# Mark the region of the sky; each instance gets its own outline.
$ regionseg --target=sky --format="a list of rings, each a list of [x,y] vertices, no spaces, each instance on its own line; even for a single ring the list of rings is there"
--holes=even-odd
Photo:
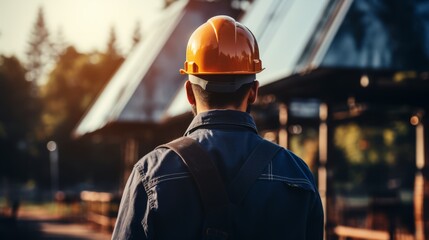
[[[74,46],[81,52],[88,52],[96,50],[103,51],[107,44],[111,26],[114,26],[117,36],[118,46],[123,53],[127,53],[132,43],[132,36],[137,21],[140,21],[143,38],[145,31],[152,27],[163,6],[164,1],[160,0],[0,0],[0,54],[9,56],[13,55],[17,56],[20,60],[24,60],[26,57],[25,53],[28,48],[28,41],[30,37],[30,33],[36,21],[39,7],[42,7],[44,11],[45,22],[53,38],[61,31],[66,42]]]

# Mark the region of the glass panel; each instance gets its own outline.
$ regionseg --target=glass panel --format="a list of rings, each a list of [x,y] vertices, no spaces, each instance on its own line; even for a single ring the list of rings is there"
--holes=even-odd
[[[354,1],[342,24],[333,40],[327,53],[321,64],[326,67],[345,67],[383,69],[405,70],[416,69],[423,70],[428,68],[429,58],[429,43],[428,39],[429,21],[429,1],[388,1],[361,0]]]
[[[288,126],[288,131],[290,135],[289,149],[304,160],[314,175],[317,175],[317,171],[318,163],[317,165],[318,157],[318,143],[319,137],[318,130],[317,126],[293,124]]]
[[[329,204],[329,220],[336,225],[342,225],[359,228],[378,230],[382,230],[387,232],[398,231],[405,233],[414,233],[413,206],[413,192],[415,172],[415,134],[414,127],[409,124],[408,120],[389,120],[389,116],[384,115],[382,123],[368,124],[372,121],[356,122],[349,122],[338,125],[334,128],[332,133],[334,149],[331,151],[328,163],[331,174],[328,182],[331,190]]]

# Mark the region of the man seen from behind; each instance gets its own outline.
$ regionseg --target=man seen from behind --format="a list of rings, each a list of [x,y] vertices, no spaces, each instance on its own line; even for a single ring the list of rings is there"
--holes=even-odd
[[[136,163],[125,187],[112,239],[158,239],[162,240],[183,239],[287,239],[292,240],[323,239],[323,212],[320,197],[316,188],[313,176],[304,161],[290,151],[260,137],[253,119],[249,112],[250,106],[257,98],[259,84],[255,75],[263,70],[255,37],[246,27],[227,16],[215,16],[195,30],[189,39],[184,67],[180,73],[189,75],[185,85],[188,102],[192,106],[195,116],[182,138],[153,150]]]

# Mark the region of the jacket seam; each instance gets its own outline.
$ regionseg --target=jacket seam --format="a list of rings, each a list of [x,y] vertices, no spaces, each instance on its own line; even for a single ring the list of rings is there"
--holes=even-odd
[[[134,166],[140,174],[142,176],[141,180],[143,184],[147,197],[149,205],[149,209],[153,209],[155,207],[156,203],[154,198],[153,197],[153,189],[152,191],[149,187],[149,184],[147,180],[146,175],[143,170],[142,166],[141,166],[138,164],[137,164]]]
[[[279,181],[291,183],[298,183],[303,184],[310,185],[308,181],[296,181],[284,179],[283,178],[273,177],[266,176],[264,177],[259,177],[258,179],[274,181]]]
[[[288,183],[286,184],[296,187],[306,188],[305,187],[301,185],[305,185],[311,189],[313,192],[314,190],[314,189],[312,185],[308,180],[304,179],[294,179],[286,177],[275,175],[271,175],[263,174],[257,179],[261,180],[278,181]]]
[[[303,182],[310,184],[310,181],[306,179],[302,178],[292,178],[278,175],[272,174],[261,174],[261,176],[265,176],[272,179],[273,178],[278,178],[286,180],[286,181]]]
[[[149,189],[163,182],[180,179],[187,178],[191,177],[189,173],[172,173],[174,174],[169,174],[160,176],[150,180],[147,185],[148,189]]]

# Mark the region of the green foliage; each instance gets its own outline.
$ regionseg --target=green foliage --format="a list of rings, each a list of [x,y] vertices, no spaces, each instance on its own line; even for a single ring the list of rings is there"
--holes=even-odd
[[[337,147],[343,150],[346,157],[350,163],[360,163],[364,161],[364,157],[359,145],[359,141],[363,138],[362,136],[362,132],[358,125],[351,123],[353,124],[344,125],[340,126],[335,129],[334,138],[334,142]]]
[[[118,57],[117,53],[113,51],[109,54],[98,53],[82,54],[77,52],[73,47],[69,47],[59,56],[57,64],[53,71],[49,75],[47,84],[42,89],[41,93],[44,103],[44,109],[42,119],[45,129],[45,136],[52,136],[58,132],[60,127],[65,127],[69,132],[74,128],[105,85],[122,62],[123,58]]]
[[[53,58],[54,50],[53,46],[50,40],[50,34],[48,30],[44,18],[44,14],[43,9],[44,8],[40,7],[38,13],[37,19],[32,30],[28,44],[29,44],[27,52],[27,66],[28,72],[27,79],[35,83],[39,83],[42,76],[45,72],[47,64],[51,62]]]
[[[38,115],[40,108],[38,100],[35,96],[32,84],[25,79],[26,71],[17,58],[13,57],[6,57],[1,55],[0,58],[0,147],[0,175],[12,178],[17,178],[24,177],[27,172],[25,167],[35,154],[34,147],[35,138],[32,131],[38,122]]]
[[[132,41],[132,46],[131,50],[132,49],[140,42],[142,38],[141,31],[141,25],[139,21],[137,21],[133,32]]]
[[[120,58],[120,52],[117,45],[117,40],[116,31],[113,25],[110,29],[109,38],[107,44],[106,54],[112,58]]]
[[[49,163],[49,156],[46,147],[46,143],[51,140],[57,141],[59,156],[60,187],[74,185],[96,179],[101,179],[105,182],[116,183],[119,177],[118,166],[120,162],[120,148],[106,143],[94,143],[87,139],[71,139],[71,133],[85,113],[124,60],[118,49],[115,30],[112,26],[106,45],[106,52],[79,53],[73,46],[68,46],[60,28],[54,42],[52,41],[44,19],[43,9],[40,7],[37,19],[31,32],[27,54],[27,70],[23,67],[19,60],[13,57],[0,56],[0,177],[11,182],[33,182],[39,187],[46,187],[50,186]],[[44,80],[43,85],[39,81],[42,75]],[[48,66],[51,72],[46,72]]]
[[[333,132],[335,151],[331,151],[330,163],[335,173],[335,177],[337,188],[341,186],[353,191],[372,192],[376,192],[382,189],[387,189],[388,185],[394,183],[396,187],[401,187],[407,189],[412,189],[413,183],[415,163],[414,146],[414,134],[412,130],[412,126],[406,121],[395,120],[397,121],[387,121],[380,125],[363,125],[352,122],[335,127]]]
[[[318,157],[317,153],[318,149],[318,134],[317,129],[309,126],[304,126],[301,134],[291,135],[290,134],[289,147],[292,151],[303,159],[309,167],[313,173],[317,173],[317,161]]]
[[[164,0],[164,8],[167,8],[172,4],[178,0]]]
[[[44,136],[45,142],[49,140],[55,140],[59,146],[60,178],[60,185],[70,185],[82,182],[92,181],[91,179],[110,178],[111,182],[116,180],[112,172],[116,170],[120,159],[119,152],[119,147],[113,148],[105,143],[93,143],[86,139],[72,139],[71,134],[83,116],[111,78],[123,61],[123,58],[115,51],[110,51],[106,53],[95,52],[86,54],[77,52],[75,48],[70,45],[58,58],[56,66],[49,75],[47,82],[41,89],[41,96],[44,106],[41,118],[42,122],[42,135]],[[103,174],[95,177],[95,173],[103,169]]]
[[[397,143],[402,138],[406,138],[409,134],[409,130],[404,122],[397,121],[392,123],[392,126],[382,126],[378,127],[368,126],[360,126],[355,123],[352,123],[338,126],[335,130],[334,135],[334,140],[335,146],[343,151],[347,161],[351,164],[372,164],[383,163],[391,165],[397,163],[398,159],[401,155],[399,151],[401,151]]]
[[[29,103],[30,98],[31,84],[25,80],[25,70],[20,63],[15,57],[9,57],[0,56],[0,63],[1,61],[0,70],[0,110],[1,108],[0,117],[3,127],[3,137],[23,137],[28,130],[29,125],[28,121],[25,117],[25,111],[20,111],[20,108],[28,108],[28,105],[23,105],[23,103]]]

